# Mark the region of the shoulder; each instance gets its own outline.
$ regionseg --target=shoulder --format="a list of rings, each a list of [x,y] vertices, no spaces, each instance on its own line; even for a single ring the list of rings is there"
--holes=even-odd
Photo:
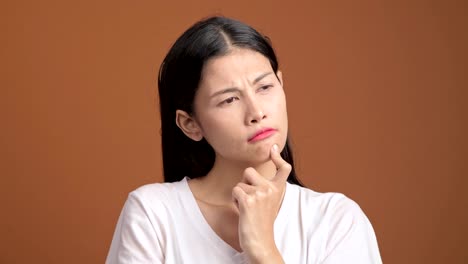
[[[318,210],[313,213],[318,213],[323,216],[330,215],[355,214],[361,214],[362,212],[361,208],[356,202],[345,195],[341,193],[333,192],[327,192],[325,193],[317,192],[308,188],[290,184],[288,188],[298,201],[303,209],[312,208]]]
[[[149,216],[160,217],[164,216],[167,211],[171,208],[178,208],[175,204],[180,201],[179,197],[184,194],[185,179],[181,180],[182,181],[171,183],[153,183],[144,185],[130,192],[125,205],[125,209],[133,211],[138,210],[136,211],[144,212]]]
[[[368,218],[357,202],[343,194],[334,192],[320,193],[307,188],[295,185],[290,189],[293,189],[292,193],[296,193],[298,208],[304,221],[310,223],[317,223],[310,228],[314,229],[319,227],[328,238],[330,242],[336,242],[346,236],[351,236],[355,238],[361,236],[367,236],[374,237],[374,232],[371,224]]]
[[[369,220],[359,205],[352,199],[341,193],[327,192],[329,193],[321,193],[299,186],[293,186],[299,198],[300,208],[301,212],[305,215],[309,215],[309,220],[312,219],[313,227],[315,234],[319,228],[320,233],[324,239],[325,250],[324,259],[329,263],[342,263],[352,259],[354,263],[381,263],[378,246],[373,228]]]
[[[166,248],[166,243],[171,236],[167,229],[168,226],[173,223],[170,208],[180,208],[174,205],[179,200],[175,198],[184,190],[183,181],[174,183],[156,183],[144,185],[129,193],[126,201],[119,217],[106,263],[155,263],[153,262],[162,263],[164,258],[164,252]]]
[[[150,200],[157,199],[169,199],[173,196],[177,194],[183,187],[184,180],[180,181],[171,183],[153,183],[144,185],[130,192],[128,196],[133,197],[140,199]]]

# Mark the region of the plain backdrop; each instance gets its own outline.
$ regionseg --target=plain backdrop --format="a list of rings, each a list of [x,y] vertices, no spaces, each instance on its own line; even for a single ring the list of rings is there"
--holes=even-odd
[[[201,18],[217,14],[234,17],[250,24],[272,39],[284,77],[290,127],[299,175],[308,187],[321,192],[341,192],[358,202],[374,225],[384,263],[468,263],[467,137],[468,39],[467,1],[461,1],[200,1],[114,0],[98,1],[19,0],[0,2],[1,51],[0,55],[0,178],[0,263],[104,263],[119,213],[129,192],[144,184],[162,181],[161,149],[157,89],[157,76],[160,63],[174,41],[188,27]]]

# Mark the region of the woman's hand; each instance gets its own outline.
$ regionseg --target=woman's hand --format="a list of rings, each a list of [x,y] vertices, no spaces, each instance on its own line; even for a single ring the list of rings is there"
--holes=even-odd
[[[247,168],[244,172],[243,177],[243,181],[237,184],[233,189],[232,194],[237,206],[239,213],[239,236],[240,246],[247,255],[251,263],[284,263],[274,241],[274,223],[283,199],[287,179],[291,170],[291,165],[284,161],[280,155],[276,144],[271,150],[271,158],[277,169],[275,176],[269,180],[262,176],[253,168]]]

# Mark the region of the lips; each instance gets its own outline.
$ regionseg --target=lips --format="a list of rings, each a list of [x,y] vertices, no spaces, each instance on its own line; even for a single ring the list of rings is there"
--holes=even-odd
[[[254,134],[253,136],[248,139],[248,142],[253,142],[261,140],[269,137],[275,133],[276,131],[276,129],[270,128],[263,128],[265,129],[261,129]]]

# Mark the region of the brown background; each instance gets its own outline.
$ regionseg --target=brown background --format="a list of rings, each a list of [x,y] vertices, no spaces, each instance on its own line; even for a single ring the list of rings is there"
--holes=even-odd
[[[128,192],[145,183],[162,181],[156,77],[159,64],[173,42],[188,26],[203,17],[219,13],[243,20],[271,37],[278,53],[285,80],[291,130],[300,175],[307,186],[318,191],[336,191],[344,193],[359,203],[374,225],[384,263],[468,263],[467,163],[467,69],[468,25],[466,1],[314,1],[292,2],[259,1],[231,2],[206,1],[202,3],[173,1],[43,1],[23,0],[0,4],[1,29],[0,168],[1,182],[0,263],[104,263],[117,219]]]

